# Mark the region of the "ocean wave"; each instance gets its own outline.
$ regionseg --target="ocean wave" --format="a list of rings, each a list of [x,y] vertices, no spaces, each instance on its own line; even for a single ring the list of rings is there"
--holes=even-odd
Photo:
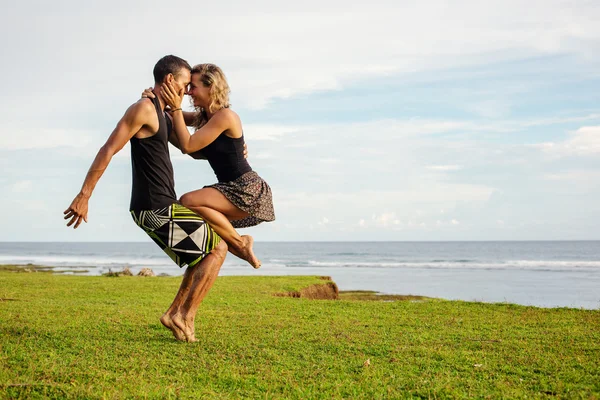
[[[600,261],[596,260],[526,260],[522,259],[508,260],[482,260],[462,258],[446,259],[432,258],[428,260],[396,260],[388,258],[382,259],[343,259],[339,260],[321,259],[310,259],[306,260],[296,257],[285,258],[267,257],[263,263],[263,267],[282,270],[292,268],[348,268],[433,269],[512,270],[561,271],[590,271],[597,272],[600,268]],[[61,267],[77,267],[106,269],[111,268],[116,269],[124,267],[140,268],[144,267],[155,268],[177,268],[168,257],[161,253],[144,257],[139,255],[123,256],[115,254],[103,256],[98,254],[91,256],[84,256],[80,254],[66,255],[41,254],[13,255],[0,255],[0,264],[15,264],[20,265],[31,264]],[[247,266],[246,262],[235,257],[228,256],[224,264],[230,268],[242,268]]]
[[[499,262],[491,262],[471,260],[439,260],[425,261],[373,262],[349,261],[320,261],[310,260],[304,264],[295,264],[294,267],[332,267],[355,268],[401,268],[424,269],[476,269],[491,270],[528,269],[535,270],[564,271],[585,269],[594,270],[600,269],[600,261],[580,261],[566,260],[562,261],[552,260],[510,260]]]
[[[333,256],[372,256],[373,254],[374,253],[362,252],[339,252],[335,253],[329,253],[326,255]]]
[[[67,256],[33,255],[24,256],[8,255],[0,255],[0,264],[17,264],[15,265],[31,264],[64,267],[74,266],[95,267],[109,267],[132,266],[162,266],[169,265],[170,260],[162,258],[127,258],[117,257],[113,258],[101,257],[95,257]]]

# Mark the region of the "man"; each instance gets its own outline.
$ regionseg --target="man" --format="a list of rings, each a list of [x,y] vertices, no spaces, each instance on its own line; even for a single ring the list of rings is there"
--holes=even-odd
[[[144,98],[129,107],[106,142],[99,150],[87,174],[80,191],[64,214],[68,226],[74,225],[75,230],[84,220],[87,224],[88,202],[97,183],[113,157],[129,140],[131,144],[131,156],[133,176],[130,209],[133,219],[180,267],[187,266],[180,288],[172,304],[160,319],[161,323],[171,330],[177,340],[195,342],[194,323],[197,308],[212,286],[224,261],[227,251],[227,245],[200,217],[178,203],[175,193],[173,168],[170,159],[168,145],[169,139],[177,146],[175,135],[169,135],[171,128],[170,120],[164,114],[165,105],[159,89],[162,83],[169,83],[180,89],[189,85],[191,66],[184,60],[171,54],[160,59],[154,67],[154,99]]]

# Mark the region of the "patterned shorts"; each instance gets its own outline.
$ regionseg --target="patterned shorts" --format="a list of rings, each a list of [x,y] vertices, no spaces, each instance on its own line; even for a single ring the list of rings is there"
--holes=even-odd
[[[212,251],[219,243],[221,239],[205,221],[191,210],[177,203],[162,209],[155,210],[131,211],[132,216],[136,224],[146,232],[179,267],[187,266],[192,267]]]

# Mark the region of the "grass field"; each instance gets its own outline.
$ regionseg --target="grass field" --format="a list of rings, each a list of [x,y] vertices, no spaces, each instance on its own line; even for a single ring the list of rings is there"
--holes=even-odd
[[[220,277],[200,308],[196,324],[197,343],[178,343],[159,321],[178,288],[180,277],[94,277],[1,271],[0,276],[0,398],[263,398],[308,399],[353,398],[357,399],[400,398],[600,398],[600,311],[569,309],[545,309],[504,304],[490,304],[424,299],[395,301],[389,298],[383,301],[351,300],[365,294],[343,295],[341,300],[311,300],[273,295],[325,282],[315,277]]]

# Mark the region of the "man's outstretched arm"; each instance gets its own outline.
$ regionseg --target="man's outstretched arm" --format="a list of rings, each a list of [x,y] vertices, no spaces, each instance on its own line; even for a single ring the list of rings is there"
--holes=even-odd
[[[155,112],[152,104],[147,101],[141,101],[130,106],[113,131],[106,142],[99,150],[86,176],[81,189],[70,205],[64,212],[64,220],[71,220],[66,224],[69,227],[74,224],[75,230],[84,220],[87,224],[88,204],[89,200],[96,185],[102,175],[108,166],[112,158],[142,127],[149,122],[153,112]]]

